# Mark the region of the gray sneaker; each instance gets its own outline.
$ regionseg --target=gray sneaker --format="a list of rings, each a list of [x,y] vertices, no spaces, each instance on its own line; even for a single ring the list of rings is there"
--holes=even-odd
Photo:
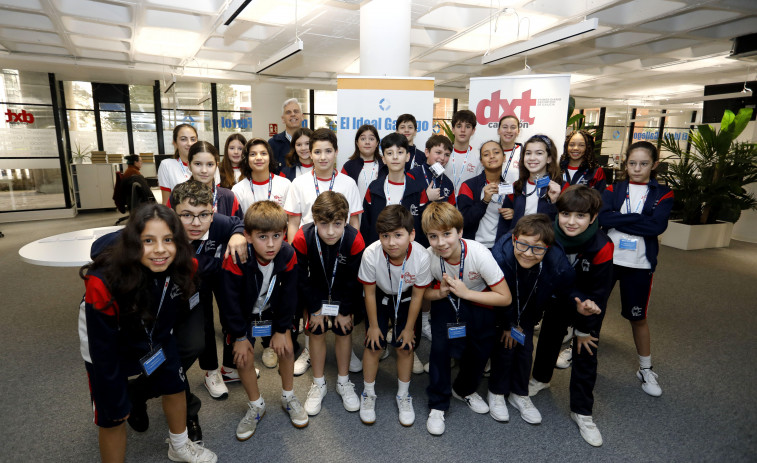
[[[217,456],[211,451],[205,448],[202,444],[188,440],[184,446],[177,449],[174,449],[170,442],[170,438],[165,441],[169,443],[168,458],[172,461],[178,462],[199,463],[217,463]]]
[[[244,441],[252,437],[256,429],[257,424],[261,420],[265,413],[265,402],[261,407],[257,407],[248,402],[249,408],[243,418],[239,423],[236,430],[237,440]]]
[[[296,396],[292,395],[288,400],[282,396],[282,407],[289,415],[293,425],[298,428],[305,428],[308,424],[308,415],[304,408],[300,403]]]

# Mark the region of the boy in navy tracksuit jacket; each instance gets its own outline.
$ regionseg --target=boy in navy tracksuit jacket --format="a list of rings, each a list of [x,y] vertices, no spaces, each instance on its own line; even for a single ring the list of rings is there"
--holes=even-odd
[[[236,435],[238,440],[247,440],[254,434],[257,424],[265,412],[265,403],[259,392],[254,364],[253,342],[255,337],[271,336],[270,345],[278,355],[282,389],[281,403],[294,426],[301,428],[308,425],[307,415],[293,392],[293,375],[294,357],[291,333],[297,302],[297,259],[294,249],[283,241],[286,232],[288,220],[285,211],[273,201],[260,201],[253,204],[245,215],[245,237],[248,243],[249,257],[245,264],[235,264],[230,258],[224,261],[221,276],[220,306],[222,320],[228,332],[225,343],[233,345],[234,359],[242,383],[249,398],[248,409],[244,417],[237,426]]]
[[[405,172],[404,168],[409,156],[407,151],[408,143],[404,135],[397,133],[392,133],[381,139],[381,148],[386,169],[380,171],[378,178],[370,184],[364,199],[360,230],[367,246],[379,239],[375,224],[379,213],[387,206],[393,204],[400,204],[410,211],[413,216],[416,229],[420,229],[420,221],[423,210],[428,201],[425,187],[413,177]]]
[[[568,300],[554,300],[546,310],[539,338],[528,395],[533,396],[540,390],[549,387],[555,363],[567,326],[574,325],[576,336],[572,343],[572,369],[570,383],[570,401],[571,417],[578,425],[584,439],[593,446],[601,446],[602,440],[601,435],[593,422],[592,414],[593,404],[593,391],[597,375],[597,351],[600,332],[612,284],[613,244],[604,232],[599,230],[597,217],[601,204],[601,196],[599,192],[584,185],[575,185],[565,190],[556,203],[559,213],[554,227],[557,242],[562,246],[576,273],[575,285]],[[577,314],[573,309],[575,297],[581,301],[590,300],[600,309],[602,313],[585,316]]]
[[[308,312],[306,328],[310,333],[309,350],[313,373],[313,383],[304,406],[307,413],[311,416],[317,415],[321,408],[321,402],[327,391],[324,373],[326,350],[325,334],[329,329],[334,332],[338,374],[336,390],[341,397],[346,411],[358,411],[360,401],[354,391],[354,384],[349,381],[349,363],[352,347],[353,314],[362,310],[362,289],[357,277],[365,244],[359,232],[347,223],[349,214],[349,204],[341,193],[325,190],[315,201],[312,208],[314,222],[304,225],[296,234],[292,244],[297,254],[299,278],[299,297]]]
[[[566,298],[573,286],[575,274],[562,249],[554,243],[554,233],[551,220],[543,214],[531,214],[521,219],[510,234],[502,236],[492,250],[493,256],[504,273],[513,298],[513,303],[498,321],[498,336],[491,355],[492,367],[489,383],[490,401],[498,405],[491,407],[491,416],[497,421],[509,421],[509,415],[503,397],[509,394],[508,402],[520,411],[521,417],[530,424],[541,424],[541,416],[528,397],[528,380],[531,369],[533,346],[533,328],[542,317],[544,309],[553,297]]]

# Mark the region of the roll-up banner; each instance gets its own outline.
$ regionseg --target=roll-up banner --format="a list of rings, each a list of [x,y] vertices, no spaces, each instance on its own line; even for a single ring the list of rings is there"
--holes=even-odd
[[[364,124],[375,125],[381,138],[390,133],[396,131],[396,121],[398,116],[407,113],[412,114],[417,120],[417,133],[413,144],[421,150],[425,149],[425,142],[432,133],[432,127],[434,96],[434,78],[338,76],[337,83],[337,131],[339,150],[337,164],[339,169],[353,153],[355,149],[354,139],[358,128]]]
[[[476,114],[477,126],[471,145],[477,154],[481,145],[488,140],[500,140],[497,132],[499,119],[503,116],[513,114],[519,118],[521,126],[520,133],[516,141],[522,144],[531,136],[537,134],[548,135],[555,143],[560,156],[565,138],[570,85],[570,75],[524,75],[475,78],[470,78],[469,109]]]

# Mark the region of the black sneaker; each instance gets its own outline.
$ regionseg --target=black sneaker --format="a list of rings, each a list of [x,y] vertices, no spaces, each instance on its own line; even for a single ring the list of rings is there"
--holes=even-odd
[[[199,420],[197,416],[187,418],[187,428],[188,436],[189,440],[193,442],[197,442],[202,440],[202,432],[201,428],[199,424]]]
[[[147,413],[147,408],[146,403],[132,403],[132,408],[129,416],[127,421],[134,431],[140,432],[144,432],[148,430],[149,426],[149,417]]]

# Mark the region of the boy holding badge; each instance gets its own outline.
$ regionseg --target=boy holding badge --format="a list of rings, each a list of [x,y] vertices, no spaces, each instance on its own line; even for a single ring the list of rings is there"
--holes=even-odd
[[[424,212],[422,219],[423,228],[431,245],[429,249],[431,274],[437,282],[433,289],[428,290],[425,297],[432,302],[431,311],[432,345],[430,359],[430,383],[427,390],[430,412],[427,422],[427,430],[433,435],[440,435],[445,431],[444,412],[449,409],[450,395],[466,402],[475,413],[489,413],[489,406],[476,392],[494,342],[495,330],[495,307],[508,306],[511,301],[511,295],[502,273],[488,249],[479,243],[462,238],[463,218],[459,211],[447,202],[430,203]],[[460,372],[451,386],[450,357],[460,357]]]
[[[300,428],[307,426],[309,417],[293,392],[293,374],[294,358],[291,334],[292,324],[297,303],[297,259],[294,249],[288,244],[283,242],[287,226],[287,216],[281,207],[274,202],[265,200],[254,203],[245,214],[245,237],[249,243],[248,248],[249,259],[243,264],[235,264],[229,257],[224,261],[221,279],[220,303],[222,320],[228,331],[226,342],[233,345],[234,360],[242,383],[250,401],[247,413],[237,426],[236,435],[238,440],[247,440],[254,434],[257,424],[265,413],[265,403],[259,391],[253,360],[254,354],[253,349],[254,337],[271,336],[270,345],[278,356],[282,387],[281,405],[287,411],[294,426]]]
[[[395,204],[386,207],[377,217],[376,224],[379,240],[368,246],[363,254],[358,277],[364,288],[367,328],[363,360],[364,388],[360,404],[360,417],[362,422],[369,425],[375,423],[375,382],[379,359],[387,344],[386,338],[390,319],[393,323],[392,345],[396,348],[397,356],[398,388],[396,399],[399,411],[399,421],[404,426],[410,426],[414,423],[415,415],[409,390],[413,361],[415,327],[424,292],[431,282],[429,270],[429,257],[423,247],[413,241],[415,235],[413,215],[401,205]]]

